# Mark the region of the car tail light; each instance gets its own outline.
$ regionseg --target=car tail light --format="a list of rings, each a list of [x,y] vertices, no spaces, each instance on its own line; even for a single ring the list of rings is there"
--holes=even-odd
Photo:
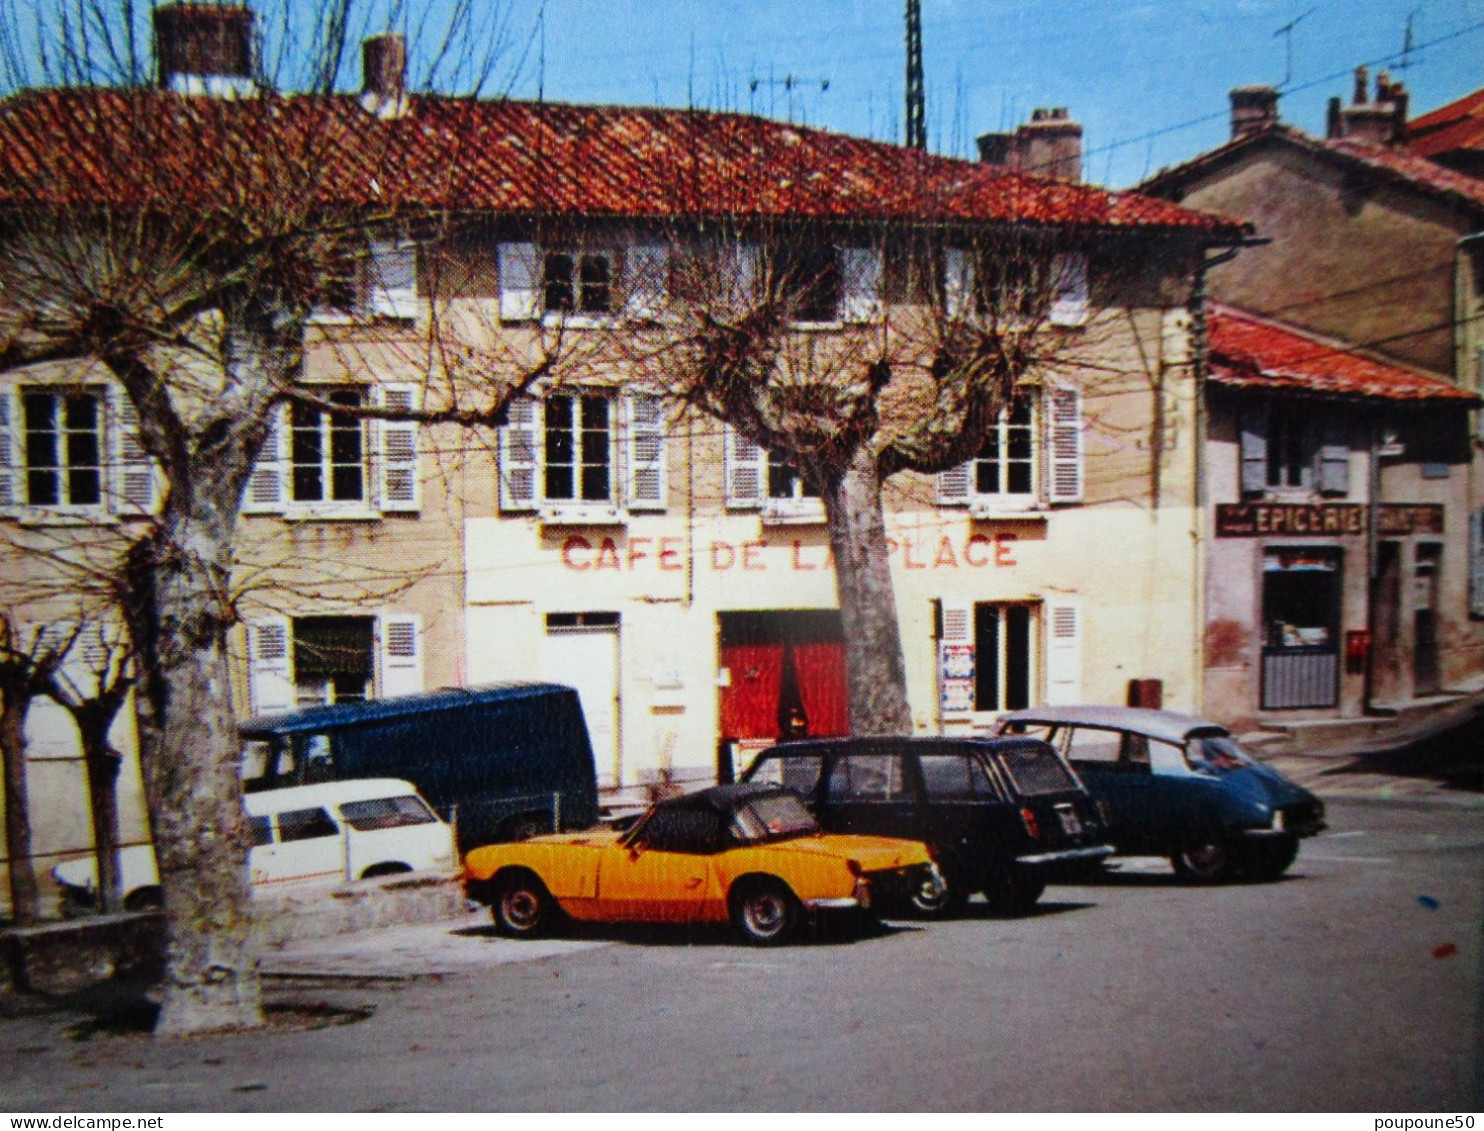
[[[1034,812],[1028,807],[1023,807],[1020,812],[1024,826],[1029,836],[1034,840],[1041,840],[1041,833],[1038,821]]]

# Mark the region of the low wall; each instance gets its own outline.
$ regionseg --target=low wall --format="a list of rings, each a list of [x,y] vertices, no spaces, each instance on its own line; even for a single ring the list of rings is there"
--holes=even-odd
[[[64,994],[110,979],[158,980],[163,969],[164,921],[158,911],[91,916],[0,931],[0,993]],[[462,874],[408,873],[340,885],[307,887],[253,899],[258,945],[263,950],[281,950],[299,941],[360,932],[389,925],[440,921],[456,917],[465,911]]]

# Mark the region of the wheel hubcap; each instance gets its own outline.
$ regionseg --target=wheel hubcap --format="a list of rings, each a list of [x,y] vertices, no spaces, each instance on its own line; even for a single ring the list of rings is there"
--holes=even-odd
[[[755,932],[761,935],[772,935],[782,928],[786,914],[782,900],[773,895],[760,895],[749,900],[746,907],[746,914],[749,926]]]
[[[514,926],[521,928],[533,926],[538,919],[540,911],[540,899],[529,891],[519,890],[508,894],[503,903],[503,908],[506,919]]]

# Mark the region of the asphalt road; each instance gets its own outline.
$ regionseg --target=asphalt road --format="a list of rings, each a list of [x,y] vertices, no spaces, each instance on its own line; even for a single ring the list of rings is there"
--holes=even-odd
[[[1179,884],[1162,861],[1132,860],[1102,883],[1051,887],[1035,915],[997,920],[975,903],[960,921],[896,924],[872,936],[759,951],[735,945],[723,931],[606,929],[529,951],[477,929],[422,946],[462,953],[443,977],[371,983],[284,983],[272,995],[278,1004],[369,1013],[365,1020],[313,1030],[165,1042],[101,1028],[83,1013],[46,1013],[0,1020],[0,1107],[10,1111],[816,1109],[1428,1111],[1479,1110],[1481,924],[1484,920],[1484,808],[1475,803],[1332,800],[1330,832],[1307,843],[1288,879],[1272,885],[1201,888]]]

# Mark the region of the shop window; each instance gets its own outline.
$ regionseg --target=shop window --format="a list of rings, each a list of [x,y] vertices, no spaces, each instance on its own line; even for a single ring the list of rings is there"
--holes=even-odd
[[[1267,551],[1263,564],[1263,609],[1264,631],[1262,689],[1262,706],[1266,709],[1334,706],[1338,695],[1338,649],[1341,582],[1341,561],[1337,551],[1294,547]]]

